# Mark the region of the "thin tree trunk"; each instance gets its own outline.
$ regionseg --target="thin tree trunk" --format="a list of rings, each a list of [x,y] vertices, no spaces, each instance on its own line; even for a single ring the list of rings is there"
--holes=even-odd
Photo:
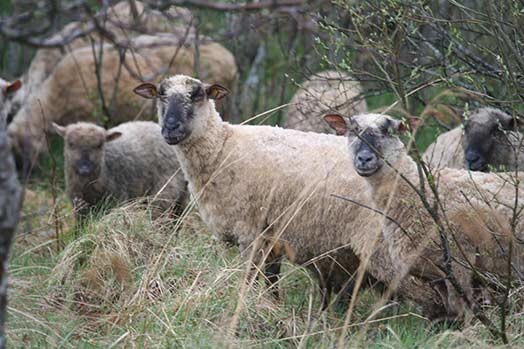
[[[21,202],[21,192],[15,169],[15,165],[11,151],[8,145],[5,130],[0,127],[0,349],[4,349],[6,345],[5,328],[7,304],[7,291],[8,285],[7,276],[8,256],[11,243],[19,217],[20,206]]]

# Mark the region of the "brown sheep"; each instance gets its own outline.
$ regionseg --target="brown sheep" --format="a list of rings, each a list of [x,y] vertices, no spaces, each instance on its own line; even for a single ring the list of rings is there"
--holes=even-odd
[[[76,217],[84,217],[93,208],[109,198],[120,203],[150,195],[155,199],[152,204],[156,216],[170,209],[179,214],[186,206],[188,199],[187,185],[173,149],[160,139],[160,127],[153,122],[137,121],[125,123],[108,130],[94,124],[81,122],[63,127],[53,123],[54,131],[64,138],[65,177],[68,196],[74,205]]]
[[[136,20],[132,15],[132,11],[128,1],[121,1],[107,10],[107,16],[103,25],[105,30],[113,35],[113,39],[120,44],[126,45],[129,39],[135,37],[141,33],[150,34],[161,32],[179,32],[181,38],[187,26],[191,25],[192,15],[187,9],[172,6],[163,14],[157,11],[146,8],[142,2],[135,1],[137,16]],[[66,52],[70,52],[82,47],[91,46],[91,38],[98,45],[100,39],[97,32],[92,32],[89,37],[81,37],[72,41],[64,48],[42,48],[37,51],[27,71],[22,77],[23,87],[16,94],[12,94],[1,109],[8,117],[9,124],[30,95],[36,92],[41,85],[52,72]],[[48,40],[52,41],[59,40],[66,37],[71,33],[88,27],[91,23],[83,22],[73,22],[66,25]],[[188,34],[192,34],[195,30],[190,30]]]
[[[362,91],[359,83],[350,76],[346,74],[334,71],[324,71],[313,75],[301,85],[300,89],[294,95],[287,110],[283,127],[307,132],[308,131],[322,133],[332,133],[331,128],[323,121],[322,117],[327,113],[334,112],[349,116],[367,112],[367,105],[365,100],[359,96]]]
[[[100,115],[102,111],[97,98],[99,89],[94,56],[91,47],[76,50],[62,59],[51,75],[36,93],[30,97],[8,127],[8,132],[11,143],[16,153],[32,163],[40,153],[46,150],[45,132],[50,121],[65,125],[79,121],[102,121]],[[139,97],[132,93],[132,87],[140,80],[154,80],[167,73],[193,73],[195,65],[195,47],[181,46],[177,52],[179,38],[168,34],[153,36],[139,36],[133,40],[135,49],[126,51],[123,57],[125,64],[121,67],[121,53],[110,45],[105,44],[101,74],[101,88],[107,105],[113,112],[112,119],[105,124],[114,125],[139,118],[148,118],[152,116],[150,111],[141,112]],[[200,74],[207,79],[224,81],[229,88],[233,85],[236,77],[236,66],[233,57],[229,51],[219,44],[202,42],[199,48]]]
[[[420,190],[420,178],[416,163],[408,156],[404,146],[395,133],[406,129],[403,123],[386,115],[369,114],[352,117],[347,125],[341,115],[334,124],[341,128],[349,127],[350,155],[357,173],[365,179],[375,207],[387,216],[383,229],[383,243],[377,245],[377,249],[388,251],[398,279],[414,277],[427,285],[432,285],[426,299],[418,299],[426,309],[433,309],[432,313],[442,313],[449,317],[461,317],[470,306],[478,307],[480,301],[491,301],[486,297],[485,284],[489,278],[480,277],[470,269],[472,265],[481,273],[487,273],[505,278],[507,273],[507,255],[510,242],[514,246],[512,260],[517,278],[524,278],[524,255],[521,247],[523,222],[517,222],[517,236],[512,235],[511,224],[515,195],[514,178],[493,174],[475,173],[454,169],[444,169],[434,175],[439,194],[438,216],[445,229],[451,255],[449,267],[458,283],[465,293],[463,298],[455,288],[449,276],[442,248],[440,232],[435,220],[424,205],[416,190]],[[426,195],[429,204],[433,203],[435,199],[425,179]],[[524,196],[519,194],[520,211]],[[411,297],[408,289],[406,296]]]

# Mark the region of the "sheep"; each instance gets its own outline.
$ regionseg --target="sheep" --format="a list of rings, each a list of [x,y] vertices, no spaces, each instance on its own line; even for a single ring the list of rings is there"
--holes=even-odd
[[[8,132],[12,146],[18,157],[30,164],[34,164],[38,155],[47,149],[45,133],[50,121],[65,125],[78,121],[102,121],[100,116],[102,112],[98,102],[98,93],[101,88],[108,109],[113,111],[111,120],[106,120],[106,125],[113,125],[138,118],[149,117],[149,113],[141,117],[138,97],[133,94],[130,87],[138,80],[154,80],[158,76],[169,72],[192,73],[195,66],[195,51],[193,47],[181,46],[177,52],[179,37],[167,34],[159,34],[154,36],[144,35],[133,39],[134,52],[127,50],[122,58],[121,52],[110,45],[104,45],[100,87],[96,73],[96,65],[91,46],[76,50],[62,59],[53,72],[36,93],[30,97],[8,127]],[[221,79],[231,88],[236,77],[236,67],[233,55],[220,44],[202,42],[199,48],[200,70],[201,76],[212,79]],[[121,58],[125,60],[121,67]]]
[[[322,116],[327,113],[332,112],[337,112],[346,115],[353,115],[367,112],[367,106],[366,101],[362,98],[358,98],[361,93],[361,89],[360,84],[349,75],[335,71],[323,71],[312,76],[302,84],[300,88],[293,97],[287,110],[283,127],[304,131],[309,131],[323,133],[331,133],[332,131],[327,124],[323,122]]]
[[[375,247],[388,252],[398,279],[414,277],[421,282],[433,285],[426,299],[418,297],[426,309],[433,309],[434,313],[442,313],[449,317],[461,319],[468,304],[475,308],[481,300],[489,302],[482,282],[469,266],[474,266],[481,272],[487,272],[506,277],[508,265],[507,258],[509,244],[513,243],[513,263],[518,278],[524,276],[522,247],[520,243],[523,224],[519,221],[516,230],[518,236],[513,236],[510,222],[514,216],[511,208],[515,205],[515,181],[507,175],[479,173],[469,173],[464,170],[446,168],[434,174],[439,194],[438,217],[432,216],[423,204],[418,191],[421,187],[417,164],[408,156],[403,144],[395,134],[406,129],[405,124],[386,115],[369,114],[353,116],[347,124],[341,116],[330,115],[330,123],[340,131],[349,130],[349,150],[354,169],[366,182],[366,189],[372,198],[375,208],[384,214],[383,241]],[[452,258],[449,265],[458,283],[465,293],[465,298],[455,289],[447,272],[438,227],[434,222],[438,218],[445,226]],[[431,206],[435,199],[425,178],[426,196]],[[517,212],[522,209],[523,194],[519,194]],[[410,297],[410,291],[406,288],[405,295]],[[521,182],[524,176],[518,175]],[[519,185],[520,192],[524,189]]]
[[[132,15],[132,10],[128,1],[122,1],[108,8],[105,20],[102,24],[105,30],[113,35],[112,39],[122,45],[126,45],[129,39],[134,37],[141,33],[150,34],[161,32],[172,32],[178,30],[186,31],[186,26],[191,25],[192,16],[188,9],[172,6],[166,12],[167,16],[157,11],[145,8],[142,2],[135,1],[137,16],[136,20]],[[82,47],[91,46],[90,39],[94,39],[97,45],[100,39],[98,33],[94,32],[89,37],[81,37],[74,40],[64,48],[42,48],[37,51],[27,71],[21,78],[24,87],[10,97],[3,108],[9,123],[30,95],[35,92],[52,72],[64,55],[64,52],[70,52]],[[84,22],[70,22],[59,31],[48,39],[50,42],[59,41],[67,37],[72,33],[86,28],[92,24]],[[195,30],[190,30],[188,34],[192,34]],[[182,37],[184,32],[177,34]]]
[[[145,98],[156,99],[159,123],[162,127],[162,135],[167,143],[173,145],[192,194],[196,201],[201,217],[207,225],[220,239],[237,243],[243,257],[255,252],[254,263],[263,263],[264,272],[271,283],[277,282],[281,259],[285,257],[297,264],[306,266],[316,274],[325,293],[324,306],[328,301],[330,293],[342,291],[359,266],[359,259],[354,252],[364,256],[368,239],[367,230],[358,229],[364,225],[368,228],[373,214],[362,208],[356,208],[331,195],[352,196],[366,203],[362,177],[346,174],[346,168],[351,166],[347,156],[340,156],[346,146],[345,137],[299,131],[267,126],[233,125],[222,121],[215,107],[214,101],[224,98],[229,92],[218,84],[209,85],[188,76],[176,75],[165,79],[158,86],[148,83],[137,86],[135,92]],[[386,258],[380,254],[372,258]],[[353,244],[361,250],[352,250]]]
[[[474,111],[464,124],[464,129],[460,126],[439,136],[435,142],[430,145],[424,154],[424,160],[433,168],[437,169],[443,167],[464,168],[474,171],[488,171],[491,167],[497,170],[520,170],[524,161],[524,137],[518,130],[518,121],[509,115],[497,109],[491,108],[481,108]]]
[[[7,124],[7,115],[3,111],[3,107],[6,101],[9,97],[11,95],[21,88],[22,84],[21,80],[17,80],[13,82],[5,81],[7,80],[0,79],[0,130],[4,132]]]
[[[82,122],[71,124],[65,127],[53,123],[52,127],[57,134],[64,138],[65,173],[67,193],[73,205],[76,217],[81,220],[96,206],[110,197],[120,203],[149,195],[154,197],[152,204],[157,210],[152,210],[155,217],[171,209],[177,214],[181,213],[188,201],[187,183],[183,176],[173,148],[159,139],[160,127],[154,122],[136,121],[123,124],[108,130],[94,124]]]

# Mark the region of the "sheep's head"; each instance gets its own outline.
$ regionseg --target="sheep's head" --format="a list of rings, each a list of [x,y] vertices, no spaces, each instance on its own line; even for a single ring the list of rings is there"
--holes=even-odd
[[[145,98],[155,98],[157,102],[158,122],[162,129],[162,135],[167,143],[173,145],[181,143],[191,135],[201,123],[198,119],[202,108],[208,107],[209,100],[218,100],[228,95],[229,91],[220,85],[216,84],[211,85],[203,83],[196,79],[182,75],[176,75],[165,79],[157,86],[150,83],[144,83],[135,88],[134,92]]]
[[[355,169],[359,175],[366,177],[371,176],[383,170],[385,162],[394,165],[403,152],[405,152],[403,144],[398,137],[397,134],[407,130],[406,124],[387,115],[375,114],[364,114],[353,116],[346,121],[343,117],[337,114],[331,114],[324,117],[325,121],[340,135],[344,134],[349,137],[349,147],[350,153]],[[415,127],[418,119],[409,120],[413,123],[412,127]]]
[[[511,152],[511,148],[509,138],[510,132],[518,130],[518,121],[511,116],[499,110],[491,108],[481,108],[472,113],[472,114],[465,123],[464,128],[463,146],[465,154],[465,165],[469,170],[476,171],[489,171],[488,165],[498,163],[497,157],[502,156]]]
[[[54,123],[52,125],[55,132],[64,138],[65,149],[64,154],[66,162],[80,177],[97,178],[100,174],[101,168],[104,158],[104,146],[106,142],[112,141],[123,135],[119,132],[113,131],[108,131],[101,127],[93,124],[80,122],[66,127],[60,126]]]

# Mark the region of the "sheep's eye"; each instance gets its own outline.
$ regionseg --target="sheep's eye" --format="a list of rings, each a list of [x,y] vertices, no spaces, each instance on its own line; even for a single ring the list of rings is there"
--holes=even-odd
[[[349,131],[354,134],[359,134],[361,131],[360,127],[359,127],[356,125],[350,125],[349,127]]]
[[[158,93],[157,97],[163,102],[165,102],[167,99],[167,94],[164,86],[160,86],[159,90],[158,88]]]
[[[200,101],[204,99],[205,95],[204,90],[201,86],[197,86],[192,90],[191,97],[190,97],[192,101]]]

